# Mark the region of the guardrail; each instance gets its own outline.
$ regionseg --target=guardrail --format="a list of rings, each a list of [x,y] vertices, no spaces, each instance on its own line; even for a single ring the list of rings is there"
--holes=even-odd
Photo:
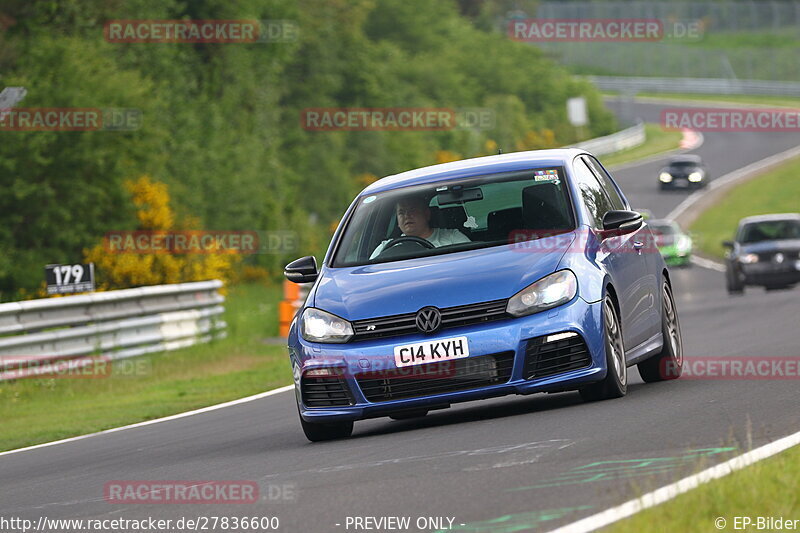
[[[640,145],[646,141],[644,123],[639,121],[636,125],[606,136],[592,139],[566,147],[567,148],[578,148],[586,150],[597,156],[607,155],[622,150],[634,147]]]
[[[800,96],[800,83],[796,82],[756,80],[743,80],[712,78],[671,78],[586,76],[585,78],[602,90],[608,90],[630,92],[683,93],[726,95],[740,94],[784,96]]]
[[[0,336],[0,361],[0,381],[52,372],[67,365],[69,360],[79,360],[85,365],[92,361],[83,356],[100,355],[106,360],[121,359],[154,352],[168,351],[225,336],[226,323],[219,317],[224,311],[224,297],[217,292],[223,283],[218,280],[154,286],[55,298],[0,304]]]

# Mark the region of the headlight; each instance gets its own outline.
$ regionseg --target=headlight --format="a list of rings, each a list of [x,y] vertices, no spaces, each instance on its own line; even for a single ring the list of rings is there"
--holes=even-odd
[[[688,179],[691,182],[695,182],[693,183],[699,182],[702,180],[703,176],[701,172],[696,171],[689,174]]]
[[[304,311],[300,321],[300,331],[303,339],[313,342],[330,343],[346,343],[354,334],[352,326],[349,322],[339,317],[325,311],[314,308],[306,308]]]
[[[685,251],[689,250],[692,246],[692,242],[691,238],[685,235],[681,235],[678,239],[676,243],[676,248],[681,251]]]
[[[577,280],[574,274],[568,270],[562,270],[549,275],[530,285],[510,298],[507,305],[506,311],[516,317],[524,316],[543,311],[563,304],[571,300],[577,294]]]
[[[673,179],[672,175],[666,172],[662,172],[659,176],[659,180],[664,183],[668,183],[672,181]]]
[[[750,264],[758,262],[758,255],[751,253],[747,254],[746,254],[739,257],[739,260],[741,263]]]

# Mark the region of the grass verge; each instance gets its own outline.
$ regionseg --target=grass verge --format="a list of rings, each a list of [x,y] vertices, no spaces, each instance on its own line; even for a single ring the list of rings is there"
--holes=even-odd
[[[749,528],[739,527],[739,531],[766,531],[774,528],[756,528],[756,517],[780,517],[800,520],[800,494],[796,489],[797,481],[800,477],[800,447],[795,447],[782,453],[688,492],[670,501],[637,514],[630,518],[610,526],[602,531],[618,533],[634,533],[653,530],[657,526],[658,531],[684,532],[735,531],[735,517],[750,517],[753,521]],[[715,522],[720,517],[726,521],[724,527],[719,528]]]
[[[605,167],[610,167],[617,166],[664,152],[679,148],[680,143],[682,136],[681,132],[663,130],[658,124],[646,123],[645,128],[646,140],[642,145],[605,156],[599,158]]]
[[[800,158],[796,158],[762,176],[735,187],[716,204],[701,214],[690,228],[697,249],[703,253],[720,258],[724,256],[724,249],[721,244],[722,241],[732,239],[740,219],[747,216],[773,213],[796,212],[800,209],[798,202],[800,195]]]
[[[277,335],[277,303],[280,297],[280,288],[256,284],[245,284],[231,288],[226,303],[225,319],[228,325],[228,337],[211,343],[132,359],[137,365],[116,364],[107,377],[31,379],[0,383],[0,418],[2,425],[0,436],[0,451],[51,441],[166,416],[251,395],[291,383],[291,373],[284,345],[264,345],[263,338]]]

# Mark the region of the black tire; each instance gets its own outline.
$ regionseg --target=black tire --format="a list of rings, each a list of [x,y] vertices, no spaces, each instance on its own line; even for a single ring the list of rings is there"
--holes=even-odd
[[[682,373],[684,360],[680,325],[677,311],[671,289],[665,281],[662,287],[662,329],[663,343],[662,350],[657,354],[637,364],[640,375],[645,382],[650,383],[680,378]]]
[[[606,377],[600,381],[579,389],[580,395],[584,401],[596,401],[623,397],[627,392],[627,366],[625,360],[625,353],[618,314],[610,297],[606,296],[603,303],[603,316],[605,339],[606,362],[607,370]]]
[[[397,413],[389,415],[389,418],[399,421],[406,420],[423,417],[427,415],[429,411],[425,409],[420,410]]]
[[[726,270],[726,285],[728,293],[732,295],[744,294],[744,285],[741,281],[738,275],[734,272],[733,267],[729,266]]]
[[[318,442],[344,438],[350,437],[352,433],[354,424],[353,421],[324,423],[311,423],[306,421],[300,416],[301,425],[304,433],[308,440],[314,442]]]

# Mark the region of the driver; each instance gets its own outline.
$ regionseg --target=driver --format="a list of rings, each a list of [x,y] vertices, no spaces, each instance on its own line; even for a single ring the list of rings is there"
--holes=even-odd
[[[409,196],[399,200],[396,206],[397,223],[402,232],[402,236],[412,236],[424,239],[431,243],[434,247],[438,247],[469,242],[471,240],[457,229],[435,228],[430,227],[431,212],[426,198],[422,196]],[[381,242],[371,254],[370,259],[377,257],[392,239],[388,239]]]

